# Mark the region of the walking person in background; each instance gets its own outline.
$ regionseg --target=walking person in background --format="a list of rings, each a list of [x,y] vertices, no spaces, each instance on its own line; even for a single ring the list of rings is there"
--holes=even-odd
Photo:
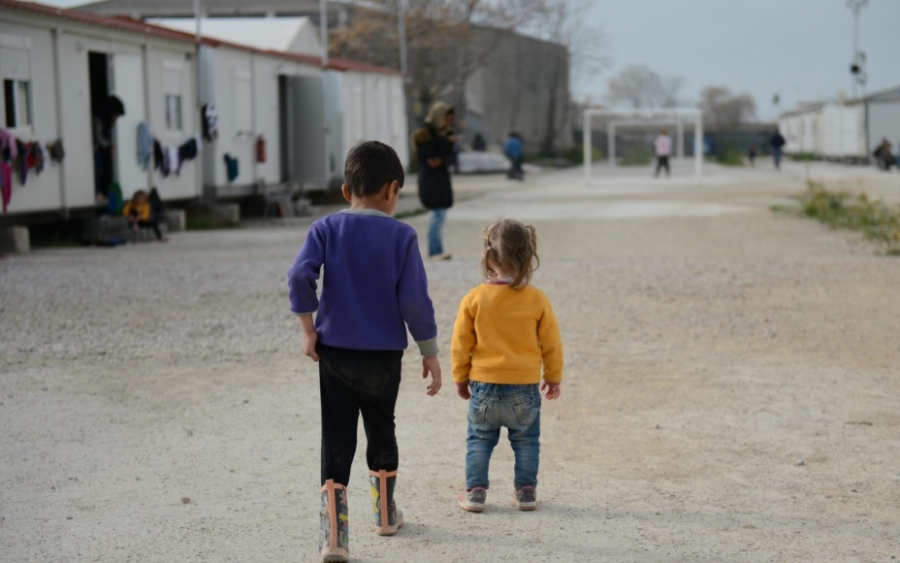
[[[563,350],[559,327],[552,306],[544,293],[529,284],[533,272],[539,265],[535,227],[505,218],[494,222],[484,228],[482,264],[484,282],[469,292],[461,301],[454,327],[451,344],[452,375],[460,398],[469,400],[465,490],[458,499],[458,506],[468,512],[484,511],[489,481],[489,466],[492,453],[499,440],[500,430],[504,425],[515,456],[514,475],[515,500],[519,510],[530,511],[537,507],[536,490],[539,461],[541,390],[545,390],[547,400],[558,399],[563,372]]]
[[[661,168],[665,168],[666,177],[670,176],[669,158],[671,153],[671,140],[665,129],[661,129],[654,142],[655,151],[657,162],[654,177],[658,177]]]
[[[777,129],[770,138],[770,144],[772,151],[773,160],[776,170],[780,170],[780,167],[783,154],[783,148],[786,143],[784,138]]]
[[[418,190],[420,201],[424,207],[432,211],[428,234],[428,253],[430,258],[444,260],[450,259],[451,255],[444,252],[442,237],[442,233],[447,211],[453,204],[453,194],[449,168],[455,155],[454,151],[455,137],[452,133],[452,127],[455,115],[454,109],[442,102],[436,102],[431,108],[422,126],[412,133],[412,145],[416,152],[418,165]]]
[[[404,179],[403,167],[394,149],[375,140],[355,146],[347,156],[342,194],[351,207],[313,222],[288,276],[291,311],[297,315],[305,337],[304,354],[319,363],[319,388],[322,418],[320,528],[320,560],[338,563],[349,560],[349,520],[346,491],[357,444],[357,423],[361,414],[368,443],[366,453],[372,495],[375,532],[383,536],[394,535],[403,524],[403,516],[394,499],[399,457],[395,428],[395,407],[400,386],[402,357],[407,345],[407,330],[413,337],[422,356],[422,377],[433,377],[426,394],[433,397],[441,388],[441,370],[437,355],[437,327],[415,229],[392,217]],[[321,297],[317,297],[317,282],[322,274]]]
[[[523,161],[523,145],[521,137],[517,132],[510,132],[508,135],[504,144],[504,152],[511,164],[511,168],[507,175],[511,179],[524,180],[524,175],[522,167]]]

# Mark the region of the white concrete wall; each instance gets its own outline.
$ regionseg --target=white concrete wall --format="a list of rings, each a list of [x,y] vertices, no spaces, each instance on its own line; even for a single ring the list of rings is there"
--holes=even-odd
[[[154,48],[148,48],[146,53],[147,99],[147,122],[156,139],[163,145],[178,147],[200,132],[199,111],[196,107],[196,68],[191,46],[181,50]],[[178,199],[198,197],[201,193],[199,182],[202,153],[195,160],[184,162],[179,175],[171,174],[164,178],[159,170],[154,170],[148,181],[159,189],[160,196],[164,199]],[[178,91],[182,99],[182,129],[168,129],[166,121],[165,95],[176,90],[171,86],[166,86],[163,76],[164,72],[178,76],[180,80]],[[127,132],[131,136],[136,136],[136,130]]]
[[[382,74],[349,71],[342,74],[341,81],[343,112],[343,157],[355,145],[362,141],[375,140],[383,142],[395,149],[402,163],[407,164],[409,157],[409,146],[402,77]]]
[[[888,102],[875,102],[869,103],[868,110],[868,141],[866,149],[870,155],[885,137],[892,144],[892,151],[896,154],[900,148],[900,100]]]
[[[865,157],[865,140],[864,135],[865,127],[863,110],[864,106],[860,104],[848,106],[833,104],[822,108],[821,112],[823,127],[823,136],[821,149],[819,152],[822,156],[834,158],[855,157]]]
[[[52,71],[54,46],[51,32],[46,29],[5,22],[0,22],[0,50],[9,49],[11,44],[17,44],[27,49],[32,93],[32,125],[9,130],[17,137],[24,141],[50,142],[59,136],[55,93],[57,85]],[[62,172],[60,164],[51,161],[47,157],[44,171],[37,177],[32,170],[25,184],[21,186],[14,172],[12,193],[8,213],[22,213],[57,208],[61,205],[60,179]],[[5,127],[5,108],[0,107],[0,127]],[[5,70],[0,67],[0,74]]]
[[[278,58],[254,54],[254,108],[255,136],[263,135],[266,141],[267,162],[255,164],[254,177],[263,180],[268,184],[278,184],[281,180],[281,145],[280,130],[282,117],[279,112],[279,76],[307,75],[318,75],[321,71],[316,67],[309,66]]]
[[[320,74],[319,69],[282,58],[225,47],[206,49],[204,60],[210,64],[204,80],[205,101],[214,105],[218,113],[219,135],[213,146],[204,183],[217,186],[250,186],[260,179],[271,185],[281,182],[279,97],[278,84],[280,75]],[[229,184],[223,159],[226,153],[239,160],[239,176]],[[265,137],[267,158],[265,163],[256,162],[256,141],[261,134]],[[238,91],[243,80],[248,77],[250,82],[249,107],[240,107],[244,98]],[[249,111],[250,129],[238,128],[238,121],[247,119],[247,115],[239,116],[244,110]]]
[[[248,185],[254,182],[254,140],[252,122],[249,130],[239,128],[237,118],[239,111],[249,110],[252,116],[252,108],[237,108],[244,96],[236,90],[244,87],[243,83],[246,78],[252,86],[252,53],[223,47],[215,50],[213,57],[212,86],[209,91],[210,99],[207,101],[216,107],[218,114],[218,135],[213,156],[213,176],[204,178],[205,183],[220,186],[228,185],[225,165],[222,158],[226,154],[237,159],[239,164],[238,175],[231,183],[235,185]]]

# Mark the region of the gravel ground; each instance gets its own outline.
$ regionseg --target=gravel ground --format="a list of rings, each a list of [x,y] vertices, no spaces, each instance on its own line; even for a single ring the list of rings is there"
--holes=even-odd
[[[370,532],[363,456],[357,457],[350,490],[351,552],[355,561],[896,561],[900,556],[900,318],[897,305],[900,262],[859,237],[769,210],[802,189],[807,169],[789,163],[784,172],[710,169],[702,186],[681,177],[653,182],[641,171],[608,172],[588,188],[576,172],[531,174],[525,184],[509,184],[503,177],[457,177],[458,202],[447,219],[446,245],[454,260],[426,263],[438,318],[446,380],[440,396],[427,398],[414,349],[407,352],[397,420],[402,462],[397,496],[408,522],[396,538],[380,538]],[[230,230],[174,234],[167,245],[149,243],[125,247],[45,249],[0,261],[0,561],[316,561],[319,443],[317,369],[301,355],[296,320],[288,313],[285,275],[312,218],[287,226],[271,223]],[[495,453],[488,511],[474,516],[453,505],[462,485],[466,404],[454,396],[449,377],[449,336],[459,299],[479,279],[480,227],[499,214],[535,222],[543,264],[533,283],[550,295],[563,328],[567,364],[561,400],[545,403],[539,511],[519,514],[511,505],[512,454],[502,442]],[[897,178],[818,164],[810,172],[831,184],[896,198]],[[407,217],[424,239],[428,216]],[[418,207],[408,186],[400,210]]]

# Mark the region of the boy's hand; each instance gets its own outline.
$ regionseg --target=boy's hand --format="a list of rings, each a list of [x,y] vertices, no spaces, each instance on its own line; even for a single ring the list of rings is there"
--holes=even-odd
[[[543,380],[541,387],[541,390],[545,390],[545,398],[548,400],[552,400],[557,399],[560,395],[560,383],[554,383]]]
[[[314,327],[313,318],[311,314],[297,315],[300,323],[302,331],[304,335],[304,346],[303,353],[317,363],[320,359],[316,351],[316,344],[318,340],[318,335]]]
[[[469,388],[469,382],[455,384],[457,385],[457,393],[459,397],[465,400],[469,400],[471,396]]]
[[[318,336],[317,332],[313,331],[305,334],[304,351],[304,355],[310,357],[314,362],[318,362],[320,358],[319,357],[316,351],[316,344],[318,340]]]
[[[430,372],[432,380],[427,389],[427,393],[430,397],[436,395],[440,389],[442,384],[441,373],[441,368],[437,356],[429,356],[422,359],[423,368],[422,377],[427,378]]]

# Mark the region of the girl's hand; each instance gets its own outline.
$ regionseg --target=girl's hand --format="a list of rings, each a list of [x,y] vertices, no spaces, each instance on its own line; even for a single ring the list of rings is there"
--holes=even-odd
[[[545,392],[545,398],[548,400],[552,400],[557,399],[560,395],[560,383],[556,383],[548,382],[544,380],[541,386],[541,390]]]
[[[464,383],[456,383],[457,389],[457,393],[459,397],[465,400],[469,400],[471,396],[470,393],[468,381]]]

